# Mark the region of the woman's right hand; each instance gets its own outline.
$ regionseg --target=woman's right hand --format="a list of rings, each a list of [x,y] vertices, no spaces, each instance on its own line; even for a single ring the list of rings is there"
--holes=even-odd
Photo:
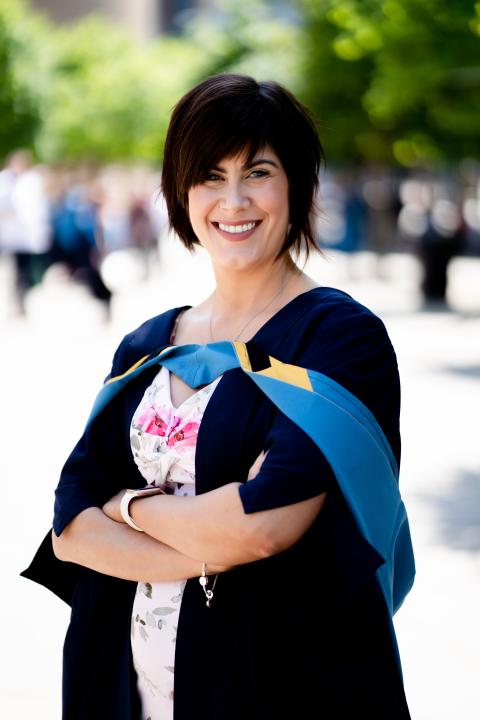
[[[258,474],[260,470],[264,460],[268,452],[269,451],[265,452],[262,450],[249,470],[247,477],[247,481],[252,480]]]
[[[260,470],[267,453],[266,454],[263,450],[258,456],[253,464],[249,470],[247,477],[247,481],[253,479],[257,475]],[[208,574],[212,574],[221,573],[227,571],[231,569],[236,566],[225,566],[209,564],[207,570]]]
[[[247,477],[247,481],[253,479],[259,472],[267,453],[266,454],[263,450],[258,456],[253,464],[249,470]],[[231,569],[236,566],[217,565],[209,564],[207,568],[208,574],[215,574],[225,572]]]

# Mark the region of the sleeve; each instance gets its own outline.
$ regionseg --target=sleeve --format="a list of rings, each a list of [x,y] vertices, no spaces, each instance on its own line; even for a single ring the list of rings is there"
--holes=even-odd
[[[100,417],[98,424],[92,424],[92,431],[83,435],[65,463],[55,495],[54,530],[58,537],[72,518],[86,508],[92,506],[101,506],[114,492],[109,488],[113,487],[115,476],[121,477],[120,459],[113,449],[122,445],[114,442],[111,434],[112,422],[117,418],[107,409]],[[68,604],[72,604],[74,591],[78,581],[80,569],[79,565],[58,560],[53,553],[51,531],[49,530],[31,562],[21,575],[46,587]],[[129,337],[127,336],[118,347],[113,359],[111,371],[107,377],[114,376],[128,366],[127,352],[129,348]],[[107,437],[109,442],[100,442]]]
[[[324,333],[317,328],[310,328],[301,354],[294,364],[324,373],[348,389],[370,409],[383,429],[398,460],[400,453],[399,418],[399,405],[400,401],[398,371],[395,354],[383,324],[374,314],[364,311]],[[307,435],[283,414],[278,412],[264,448],[268,453],[257,476],[240,487],[240,495],[245,513],[250,513],[274,508],[302,501],[328,491],[337,486],[334,474],[323,453]]]
[[[240,495],[245,513],[251,513],[296,503],[313,497],[327,491],[334,479],[330,466],[321,452],[311,438],[282,413],[278,411],[272,428],[267,437],[264,450],[268,451],[258,474],[239,488]]]
[[[351,392],[372,412],[387,438],[390,444],[398,464],[400,464],[401,443],[400,438],[400,382],[396,355],[384,324],[374,313],[364,311],[363,314],[355,315],[340,325],[331,342],[327,343],[328,349],[324,354],[320,348],[310,345],[303,358],[304,366],[316,369],[330,377]]]
[[[99,416],[91,423],[74,448],[63,467],[55,494],[53,529],[58,537],[69,522],[78,514],[89,507],[100,507],[120,489],[119,485],[125,466],[125,448],[120,439],[123,427],[122,396],[115,397]],[[128,342],[128,335],[118,347],[113,359],[111,370],[107,378],[117,375],[125,365],[125,358]]]

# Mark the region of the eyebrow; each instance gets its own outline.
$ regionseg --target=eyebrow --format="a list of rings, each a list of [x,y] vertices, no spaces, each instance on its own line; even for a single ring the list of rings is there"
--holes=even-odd
[[[271,160],[264,158],[260,158],[247,163],[242,166],[242,169],[247,170],[251,169],[257,165],[266,164],[270,165],[278,169],[279,168],[278,164]],[[219,166],[213,166],[211,169],[216,171],[225,172],[225,169]]]

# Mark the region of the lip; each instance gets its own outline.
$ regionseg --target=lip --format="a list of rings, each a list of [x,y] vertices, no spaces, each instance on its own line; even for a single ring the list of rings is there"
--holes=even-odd
[[[221,237],[228,240],[233,241],[245,240],[251,236],[261,224],[262,220],[248,219],[240,221],[211,221],[212,226]],[[236,227],[251,223],[255,223],[254,227],[243,232],[236,233],[232,233],[222,230],[219,226],[219,222],[225,225]]]

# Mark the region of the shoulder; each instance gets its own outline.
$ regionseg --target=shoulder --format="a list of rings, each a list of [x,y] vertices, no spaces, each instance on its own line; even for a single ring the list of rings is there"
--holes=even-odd
[[[354,317],[377,317],[371,310],[344,291],[333,287],[318,286],[298,297],[299,300],[303,300],[306,312],[312,316],[316,315],[333,319],[337,321]]]
[[[111,375],[114,376],[123,373],[133,364],[146,355],[150,354],[168,343],[175,319],[182,307],[177,307],[168,310],[147,320],[124,337],[117,348],[113,357]]]
[[[301,306],[298,321],[293,324],[282,346],[285,353],[285,358],[279,358],[324,374],[348,390],[372,412],[387,438],[399,463],[400,459],[400,440],[399,425],[400,403],[400,383],[396,355],[383,321],[376,314],[343,291],[332,288],[319,287],[308,292],[298,300]]]
[[[308,294],[305,312],[302,316],[301,335],[298,339],[298,354],[295,360],[296,364],[325,374],[350,391],[371,410],[384,431],[398,460],[400,456],[399,422],[400,400],[400,385],[396,355],[383,321],[372,311],[343,292],[332,288],[319,288]]]
[[[382,320],[371,310],[356,300],[345,292],[335,288],[325,287],[317,287],[298,298],[303,306],[303,310],[293,332],[302,333],[304,340],[303,345],[306,349],[311,345],[313,350],[317,350],[324,353],[327,347],[334,346],[337,342],[354,344],[358,342],[377,342],[381,341],[390,344],[389,336]]]

